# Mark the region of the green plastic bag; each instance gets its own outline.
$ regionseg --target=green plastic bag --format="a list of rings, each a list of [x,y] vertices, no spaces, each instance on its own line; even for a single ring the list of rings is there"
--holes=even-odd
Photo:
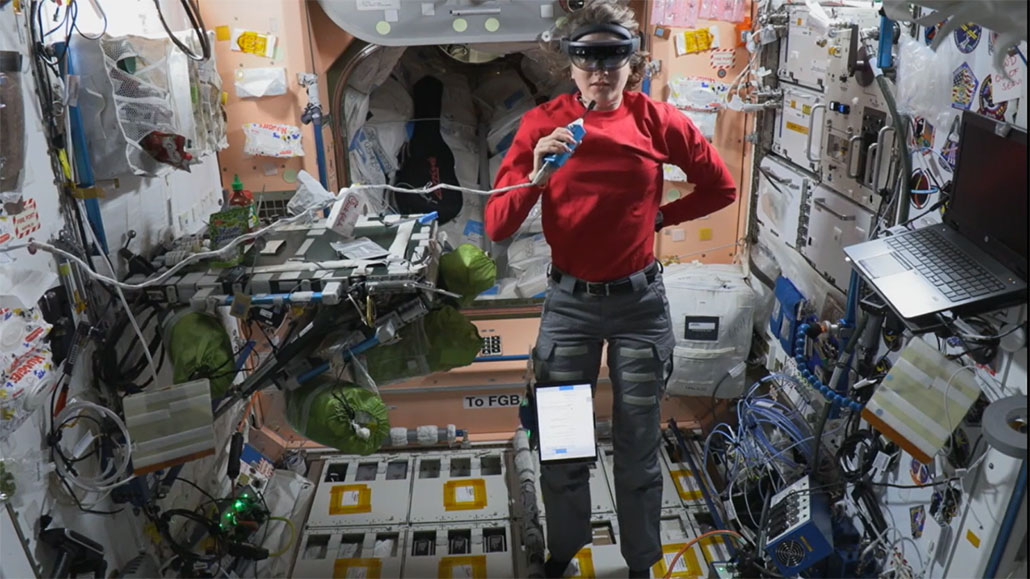
[[[196,379],[208,378],[210,382],[211,395],[213,399],[221,398],[232,384],[235,372],[235,359],[230,337],[218,319],[205,313],[193,312],[185,315],[175,322],[168,334],[168,346],[169,356],[174,368],[173,379],[176,385]]]
[[[496,282],[497,266],[493,259],[477,246],[470,244],[463,244],[453,251],[445,254],[440,258],[439,271],[440,282],[446,289],[462,295],[462,305],[468,305],[480,294],[494,286]]]
[[[286,393],[286,418],[291,427],[302,435],[314,441],[349,454],[367,455],[376,452],[388,438],[390,427],[387,408],[379,396],[354,384],[343,382],[335,382],[330,379],[315,379],[311,384]],[[370,436],[363,438],[355,428],[367,428]]]
[[[435,372],[444,371],[471,364],[482,349],[482,341],[477,327],[455,308],[444,306],[427,314],[425,318],[402,328],[399,333],[399,340],[388,345],[375,347],[365,354],[366,369],[376,384],[383,385]]]
[[[429,339],[429,349],[427,353],[427,360],[430,370],[434,372],[444,371],[471,364],[482,350],[483,343],[477,327],[455,308],[445,306],[428,314],[424,319],[424,330]]]

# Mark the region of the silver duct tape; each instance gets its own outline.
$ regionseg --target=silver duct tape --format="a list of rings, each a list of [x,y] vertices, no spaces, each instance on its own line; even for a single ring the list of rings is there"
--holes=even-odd
[[[1028,449],[1027,428],[1028,423],[1027,410],[1027,397],[1018,395],[997,400],[989,405],[983,413],[983,434],[990,446],[1009,456],[1016,458],[1026,458]]]

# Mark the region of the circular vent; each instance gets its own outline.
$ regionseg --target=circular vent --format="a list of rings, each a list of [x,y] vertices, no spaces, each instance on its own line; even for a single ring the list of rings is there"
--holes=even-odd
[[[776,556],[778,561],[783,567],[792,568],[801,564],[805,557],[805,553],[803,545],[797,541],[789,540],[779,544],[776,549]]]

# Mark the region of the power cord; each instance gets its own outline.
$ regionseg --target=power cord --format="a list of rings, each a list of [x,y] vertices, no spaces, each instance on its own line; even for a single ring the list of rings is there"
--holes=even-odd
[[[164,16],[159,0],[153,0],[161,23],[171,41],[190,59],[196,61],[207,61],[211,56],[211,46],[200,15],[199,9],[193,0],[179,0],[201,47],[201,55],[197,54],[180,40],[170,28]]]

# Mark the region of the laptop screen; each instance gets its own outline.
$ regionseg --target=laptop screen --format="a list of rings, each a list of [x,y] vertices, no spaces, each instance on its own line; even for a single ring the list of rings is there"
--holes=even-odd
[[[1027,170],[1027,136],[1025,131],[1010,126],[1006,136],[1000,136],[998,129],[1004,125],[994,120],[966,111],[962,118],[958,155],[951,200],[945,219],[948,224],[1021,277],[1027,280],[1027,203],[1028,193]]]

